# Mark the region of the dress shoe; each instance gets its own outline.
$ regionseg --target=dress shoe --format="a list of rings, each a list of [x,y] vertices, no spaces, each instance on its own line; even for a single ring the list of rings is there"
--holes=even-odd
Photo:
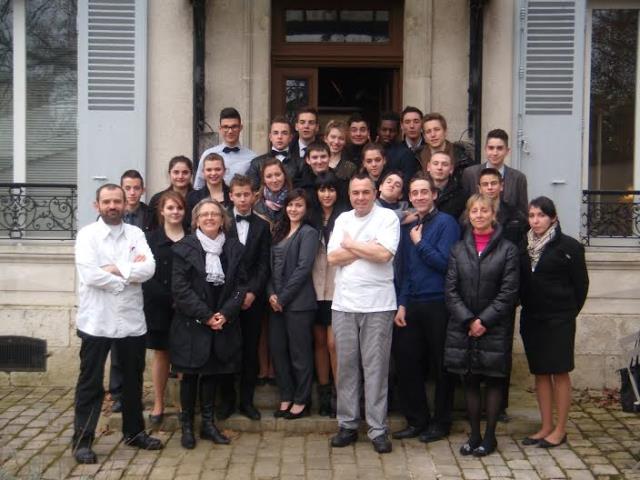
[[[230,444],[230,439],[219,431],[219,430],[215,424],[210,422],[205,422],[203,418],[201,426],[200,434],[200,438],[213,441],[216,444],[222,445],[226,445]]]
[[[149,436],[144,430],[135,435],[124,438],[124,443],[129,446],[135,447],[146,450],[160,450],[164,447],[162,443],[159,439]]]
[[[534,438],[530,437],[526,437],[520,442],[525,446],[530,446],[539,444],[539,443],[541,439]]]
[[[161,425],[163,421],[164,417],[164,413],[161,413],[157,415],[149,414],[148,417],[149,422],[152,427],[157,427]]]
[[[122,401],[118,399],[114,400],[112,405],[111,407],[111,411],[114,413],[121,413],[123,408]]]
[[[288,413],[290,409],[293,404],[292,403],[285,409],[279,409],[275,411],[274,410],[273,416],[276,418],[285,418]]]
[[[554,448],[566,443],[567,439],[567,435],[565,434],[563,438],[558,443],[554,443],[550,442],[543,438],[538,443],[538,448],[546,448],[544,449]]]
[[[460,447],[459,451],[462,456],[469,456],[473,454],[475,450],[476,449],[480,446],[482,442],[481,439],[475,439],[469,438],[467,442]]]
[[[293,413],[291,410],[287,411],[283,418],[287,419],[288,420],[293,420],[297,419],[302,418],[309,415],[310,413],[309,409],[305,404],[305,406],[301,411],[297,413]]]
[[[404,429],[396,432],[392,434],[392,438],[400,440],[402,439],[406,439],[418,437],[422,433],[424,429],[423,428],[409,425]]]
[[[389,439],[387,434],[381,434],[373,439],[371,442],[376,453],[381,454],[390,453],[392,450],[392,444]]]
[[[419,440],[424,443],[429,443],[438,441],[445,438],[449,435],[449,430],[442,427],[438,425],[431,425],[424,431],[419,435]]]
[[[357,442],[358,438],[358,431],[341,427],[340,427],[337,434],[331,438],[331,447],[341,448]]]
[[[229,403],[230,404],[223,404],[217,409],[216,416],[217,420],[225,420],[229,418],[234,412],[235,414],[235,407],[234,405]]]
[[[480,446],[479,446],[473,450],[473,457],[483,457],[489,455],[495,451],[497,446],[497,442],[494,437],[494,439],[487,439],[486,436],[483,441]]]
[[[239,411],[241,414],[252,420],[257,421],[261,419],[261,415],[259,411],[256,409],[254,405],[250,404],[240,405]]]
[[[79,447],[74,453],[74,458],[78,464],[97,464],[97,456],[90,447]]]

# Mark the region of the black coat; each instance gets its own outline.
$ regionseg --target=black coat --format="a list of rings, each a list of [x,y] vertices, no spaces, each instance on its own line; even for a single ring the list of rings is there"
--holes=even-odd
[[[154,256],[156,265],[154,276],[142,284],[144,303],[144,312],[148,330],[159,331],[168,331],[174,313],[171,289],[173,257],[172,246],[176,243],[167,237],[164,228],[160,227],[146,234],[147,242]]]
[[[450,315],[445,346],[445,367],[455,373],[474,373],[493,376],[504,376],[509,362],[513,312],[517,300],[519,283],[519,257],[517,247],[502,237],[502,229],[498,225],[489,243],[479,257],[472,231],[469,227],[465,232],[463,239],[454,246],[451,252],[445,285],[445,298]],[[481,337],[472,337],[468,335],[469,324],[478,317],[487,330]]]
[[[264,298],[266,290],[266,285],[270,275],[270,255],[271,241],[270,224],[265,220],[254,213],[251,217],[247,238],[242,257],[245,271],[248,275],[246,286],[246,291],[252,293],[259,298]],[[235,217],[231,223],[232,225],[229,232],[228,237],[238,239]],[[233,209],[231,213],[233,218]]]
[[[211,296],[211,286],[206,280],[205,261],[205,253],[196,235],[189,235],[173,246],[173,265],[172,290],[176,311],[171,325],[170,340],[171,363],[180,368],[198,369],[206,363],[213,351],[220,368],[214,373],[231,373],[238,370],[240,360],[242,343],[240,325],[237,320],[246,291],[244,286],[246,278],[242,262],[243,247],[236,239],[227,237],[220,258],[225,276],[225,284],[215,304]],[[222,330],[214,331],[204,323],[216,312],[221,312],[228,319]]]
[[[451,177],[444,188],[439,191],[435,203],[439,211],[446,213],[452,216],[457,220],[465,210],[467,198],[468,198],[455,177]]]

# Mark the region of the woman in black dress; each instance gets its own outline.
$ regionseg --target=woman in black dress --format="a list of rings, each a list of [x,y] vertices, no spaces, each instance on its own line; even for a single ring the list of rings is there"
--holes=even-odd
[[[316,296],[311,275],[319,242],[319,233],[309,224],[310,204],[303,189],[294,189],[287,197],[284,203],[285,214],[275,227],[273,237],[271,252],[271,276],[267,288],[268,299],[272,311],[269,332],[269,344],[273,359],[277,385],[280,391],[281,403],[274,416],[289,419],[297,419],[309,413],[308,404],[310,398],[313,375],[313,339],[312,332],[317,306]]]
[[[548,197],[538,197],[530,202],[528,214],[530,229],[527,235],[527,252],[522,255],[521,278],[521,300],[523,308],[521,314],[520,329],[530,370],[535,376],[536,393],[542,424],[537,432],[523,440],[523,444],[551,448],[566,442],[566,427],[571,401],[571,383],[569,373],[574,367],[574,342],[577,316],[586,300],[589,282],[583,246],[577,241],[561,232],[554,203]],[[553,420],[553,409],[555,403],[557,418],[555,426]]]
[[[152,367],[152,378],[154,389],[154,405],[149,417],[150,423],[155,426],[159,425],[163,420],[164,408],[164,395],[170,368],[169,355],[169,331],[173,312],[173,298],[171,292],[172,264],[172,246],[184,237],[185,233],[183,226],[186,206],[184,198],[178,193],[170,190],[162,193],[157,203],[157,213],[159,228],[146,233],[147,241],[156,261],[156,268],[153,278],[142,284],[144,299],[144,310],[147,327],[147,348],[154,350],[154,355]]]
[[[445,345],[445,366],[450,372],[462,375],[471,431],[469,439],[459,450],[462,455],[486,456],[494,451],[497,445],[495,432],[498,415],[501,407],[505,378],[511,354],[510,342],[513,319],[512,312],[517,300],[519,281],[519,260],[516,246],[502,237],[502,228],[496,221],[496,208],[493,199],[474,193],[467,202],[467,217],[471,226],[464,231],[463,239],[452,248],[445,284],[445,299],[450,314]],[[480,435],[481,398],[480,385],[485,382],[485,407],[487,419],[484,438]]]
[[[236,373],[240,368],[242,343],[240,326],[237,320],[244,297],[245,274],[242,265],[242,246],[237,239],[225,237],[230,221],[223,206],[217,201],[208,198],[198,202],[193,211],[193,229],[195,233],[184,238],[174,246],[172,289],[176,312],[171,326],[170,341],[171,362],[175,371],[183,373],[180,386],[182,446],[189,449],[195,447],[193,424],[196,395],[199,387],[200,395],[201,425],[200,437],[221,444],[229,444],[229,439],[218,430],[213,422],[216,375]]]

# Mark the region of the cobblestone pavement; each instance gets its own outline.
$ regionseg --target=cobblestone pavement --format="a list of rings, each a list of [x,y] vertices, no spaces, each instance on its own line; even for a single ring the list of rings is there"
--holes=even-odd
[[[156,432],[166,443],[166,448],[159,452],[140,451],[122,445],[119,433],[101,434],[94,445],[100,464],[76,466],[68,444],[72,434],[73,390],[66,388],[18,388],[0,387],[0,479],[23,478],[63,478],[78,477],[102,479],[242,479],[246,478],[313,479],[473,479],[503,478],[526,479],[551,478],[584,479],[640,479],[640,470],[632,470],[640,455],[640,417],[601,407],[592,402],[581,402],[572,408],[568,445],[549,450],[522,446],[518,441],[535,427],[536,411],[532,393],[515,392],[510,410],[513,420],[500,426],[497,453],[482,459],[460,457],[457,450],[466,437],[464,420],[457,421],[450,439],[426,445],[414,440],[394,441],[392,454],[376,455],[363,433],[355,446],[331,450],[328,433],[297,433],[293,431],[266,431],[259,433],[243,433],[227,430],[232,438],[231,446],[215,446],[210,442],[200,441],[195,450],[187,451],[179,446],[179,432]]]

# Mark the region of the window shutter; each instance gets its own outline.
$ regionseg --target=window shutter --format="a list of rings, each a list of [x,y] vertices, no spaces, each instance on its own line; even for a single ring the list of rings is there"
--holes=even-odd
[[[78,3],[79,63],[79,157],[78,212],[80,226],[96,219],[91,206],[97,188],[104,183],[119,183],[120,174],[129,169],[137,169],[145,176],[146,150],[146,81],[147,45],[147,0],[89,0]]]
[[[580,228],[580,205],[581,201],[583,81],[584,27],[586,0],[521,0],[521,30],[518,69],[518,144],[513,153],[515,164],[527,175],[529,198],[544,195],[552,198],[556,203],[564,230],[567,234],[577,236]]]

